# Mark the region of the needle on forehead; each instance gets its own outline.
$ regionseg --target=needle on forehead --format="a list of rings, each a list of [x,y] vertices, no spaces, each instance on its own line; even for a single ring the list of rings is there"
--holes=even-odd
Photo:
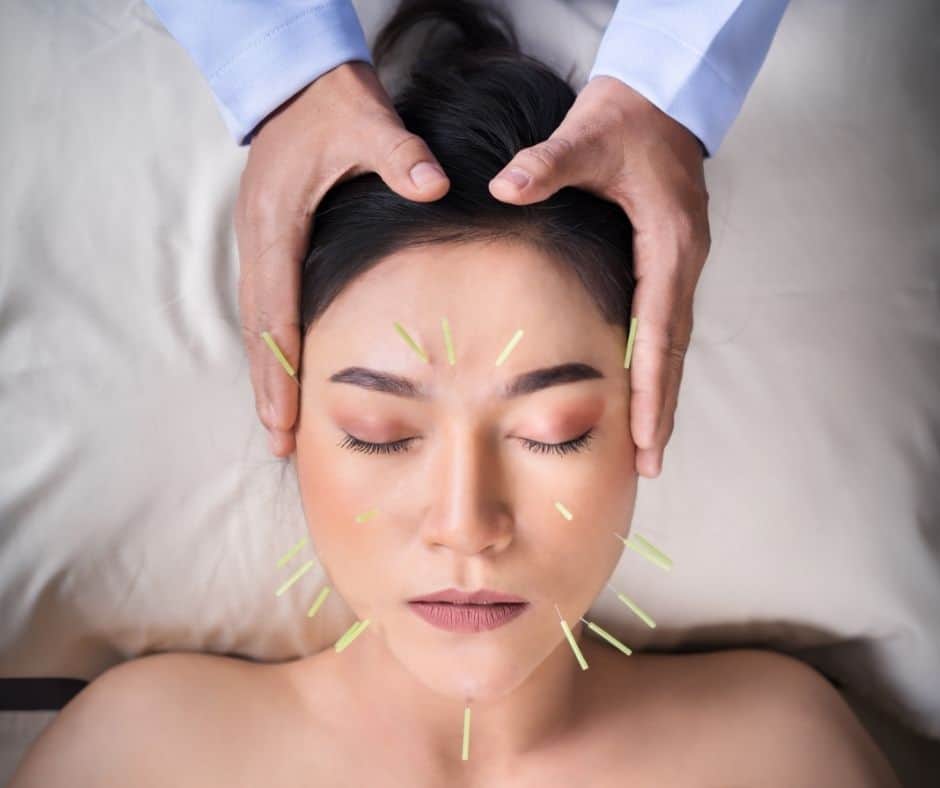
[[[396,322],[394,324],[395,329],[402,338],[425,363],[430,363],[427,355],[423,349],[415,342],[400,323]]]
[[[523,329],[518,329],[502,351],[496,362],[497,367],[498,366],[502,365],[511,352],[521,339],[523,335]]]
[[[449,364],[453,366],[456,362],[455,352],[449,324],[446,318],[442,318],[442,328]]]

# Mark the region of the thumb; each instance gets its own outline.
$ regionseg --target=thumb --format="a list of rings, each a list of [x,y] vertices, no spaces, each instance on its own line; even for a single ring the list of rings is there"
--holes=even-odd
[[[387,142],[379,147],[378,157],[373,163],[373,167],[388,187],[404,198],[418,201],[431,201],[441,198],[449,189],[449,180],[435,157],[422,139],[418,136],[400,128]]]
[[[528,204],[546,199],[565,186],[572,184],[578,170],[577,161],[579,153],[577,148],[567,137],[555,136],[539,144],[520,150],[489,184],[491,195],[502,201],[517,204]]]

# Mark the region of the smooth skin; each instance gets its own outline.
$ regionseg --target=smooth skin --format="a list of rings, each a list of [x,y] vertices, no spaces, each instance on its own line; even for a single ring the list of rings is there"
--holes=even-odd
[[[574,785],[609,788],[902,788],[889,764],[844,701],[823,677],[797,660],[768,651],[741,649],[702,655],[623,655],[587,636],[581,644],[591,669],[582,673],[570,652],[558,652],[577,675],[580,735],[555,738],[550,744],[508,764],[489,760],[484,749],[487,717],[475,710],[472,717],[470,761],[460,761],[463,709],[454,706],[446,762],[381,712],[354,684],[338,683],[343,658],[353,656],[358,641],[340,655],[331,650],[284,665],[260,665],[225,657],[187,653],[160,654],[131,660],[106,671],[74,698],[30,747],[8,788],[204,788],[208,786],[300,788],[359,788],[364,785],[418,788],[551,788]],[[630,659],[632,673],[623,672],[623,659]]]
[[[689,655],[624,654],[588,635],[582,622],[623,555],[624,545],[611,532],[628,533],[636,496],[627,376],[621,365],[627,327],[607,324],[570,267],[518,242],[493,241],[400,250],[349,283],[312,326],[305,340],[295,468],[312,545],[334,591],[368,627],[339,655],[330,646],[310,657],[269,666],[200,654],[165,654],[134,660],[106,672],[71,702],[28,753],[12,788],[108,786],[377,786],[507,788],[662,786],[666,788],[897,788],[884,758],[837,692],[811,668],[790,657],[748,649]],[[407,599],[447,587],[495,589],[524,597],[531,608],[494,631],[456,634],[433,627],[407,607]],[[502,388],[521,373],[571,362],[589,364],[602,373],[504,399]],[[364,386],[373,377],[331,379],[351,366],[406,378],[426,390],[422,399]],[[582,672],[559,625],[556,603],[569,623],[590,667]],[[529,442],[560,445],[591,431],[594,436],[581,450],[562,454],[533,449]],[[470,761],[460,760],[464,704],[472,702]],[[624,627],[607,625],[630,644],[644,626],[624,608]],[[367,453],[353,449],[348,439],[405,446],[394,453]],[[445,316],[452,328],[457,364],[448,364],[440,324]],[[429,357],[423,362],[392,327],[398,320]],[[501,367],[494,361],[518,327],[525,335]],[[554,510],[558,499],[574,514],[571,522]],[[364,524],[355,515],[374,506],[379,512]]]
[[[637,285],[633,311],[639,323],[630,370],[631,412],[630,433],[636,446],[635,467],[639,475],[655,479],[661,472],[665,447],[672,434],[684,362],[693,326],[693,297],[710,245],[702,147],[694,135],[621,81],[600,75],[584,86],[562,124],[548,140],[519,152],[489,185],[493,197],[514,204],[538,203],[566,185],[584,188],[621,205],[635,226],[634,254]],[[418,202],[440,199],[449,189],[448,179],[423,140],[406,130],[371,65],[352,61],[327,72],[268,118],[252,141],[236,205],[235,224],[240,260],[239,300],[244,343],[249,357],[258,415],[269,432],[271,449],[276,456],[289,457],[295,449],[294,427],[298,416],[298,392],[259,336],[268,329],[294,365],[301,353],[298,317],[300,270],[316,205],[335,183],[362,173],[375,172],[399,195]],[[518,186],[520,171],[529,177]]]

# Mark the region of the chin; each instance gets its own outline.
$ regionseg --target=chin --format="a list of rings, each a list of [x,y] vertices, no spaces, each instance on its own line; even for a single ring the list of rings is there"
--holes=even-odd
[[[474,671],[471,666],[462,666],[458,669],[442,664],[441,669],[425,673],[417,678],[435,693],[463,702],[467,701],[483,703],[497,700],[511,693],[527,679],[532,671],[520,671],[518,667],[497,672],[482,670]]]
[[[465,643],[451,649],[425,649],[417,653],[413,644],[409,644],[407,653],[399,655],[399,659],[418,681],[437,694],[460,701],[484,702],[496,700],[512,692],[527,680],[538,665],[538,660],[534,660],[522,649],[523,653],[481,642],[470,646]]]

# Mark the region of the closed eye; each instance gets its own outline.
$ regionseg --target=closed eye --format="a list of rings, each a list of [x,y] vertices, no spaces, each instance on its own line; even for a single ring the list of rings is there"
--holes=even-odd
[[[345,440],[339,444],[340,447],[347,448],[352,450],[369,454],[380,453],[388,454],[406,450],[408,446],[416,438],[410,438],[388,443],[374,443],[361,440],[347,434]]]
[[[363,453],[372,454],[378,453],[389,454],[407,450],[408,446],[417,438],[409,438],[387,443],[374,443],[360,440],[347,433],[345,439],[338,446]],[[557,444],[544,443],[525,438],[520,439],[529,450],[538,453],[554,453],[559,455],[583,450],[589,443],[593,436],[593,428],[577,438]]]
[[[566,454],[570,452],[581,451],[588,445],[593,436],[593,427],[579,437],[568,441],[556,444],[547,443],[543,443],[524,438],[520,438],[526,446],[531,450],[537,453],[545,453],[549,452],[557,454]]]

